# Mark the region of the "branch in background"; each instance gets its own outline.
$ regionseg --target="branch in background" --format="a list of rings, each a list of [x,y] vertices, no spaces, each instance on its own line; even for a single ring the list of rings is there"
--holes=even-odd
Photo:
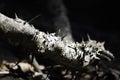
[[[66,40],[66,39],[69,40],[73,40],[72,36],[70,23],[68,17],[67,16],[66,9],[62,1],[63,0],[48,0],[48,6],[49,14],[51,15],[51,19],[56,32],[58,32],[58,35],[65,38],[63,39]]]
[[[109,60],[110,61],[114,58],[113,54],[109,52],[109,51],[104,48],[104,43],[98,42],[94,40],[82,41],[81,43],[70,41],[63,41],[60,36],[55,36],[55,34],[53,33],[49,34],[48,32],[47,34],[36,29],[31,25],[24,21],[18,18],[14,19],[9,18],[0,13],[0,36],[1,36],[6,39],[8,39],[11,43],[11,44],[16,46],[20,45],[29,52],[35,55],[37,54],[39,55],[43,55],[49,58],[59,64],[64,65],[68,67],[71,67],[75,69],[79,69],[83,67],[87,66],[93,63],[98,60],[105,59]]]

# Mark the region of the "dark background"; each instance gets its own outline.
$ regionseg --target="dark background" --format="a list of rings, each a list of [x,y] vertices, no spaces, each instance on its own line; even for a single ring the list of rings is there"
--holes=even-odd
[[[119,3],[115,1],[106,1],[106,2],[103,0],[63,0],[64,3],[67,9],[67,14],[71,24],[72,33],[75,39],[75,40],[80,42],[82,39],[83,37],[86,41],[87,39],[87,34],[89,34],[92,40],[93,39],[99,41],[105,41],[105,45],[106,49],[110,50],[116,57],[116,59],[119,63],[120,59],[119,57],[120,53],[120,33],[119,26],[120,16],[119,7]],[[27,21],[31,20],[33,18],[38,15],[41,15],[36,19],[31,22],[31,24],[32,24],[41,30],[44,31],[54,32],[52,27],[50,27],[49,20],[51,20],[46,17],[49,15],[48,11],[46,7],[47,3],[47,0],[26,0],[22,1],[16,0],[0,0],[0,12],[8,16],[14,18],[15,16],[15,12],[18,16],[18,17]]]

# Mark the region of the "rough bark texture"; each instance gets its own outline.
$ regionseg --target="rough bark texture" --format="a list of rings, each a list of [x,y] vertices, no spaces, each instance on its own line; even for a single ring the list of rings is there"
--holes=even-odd
[[[47,34],[36,29],[31,25],[24,21],[16,17],[16,19],[12,19],[7,17],[0,13],[0,37],[1,35],[4,39],[8,39],[8,40],[12,45],[17,46],[21,46],[29,53],[40,55],[43,55],[50,58],[50,59],[55,61],[59,64],[66,65],[64,66],[72,67],[80,69],[80,68],[88,65],[95,62],[96,60],[105,59],[109,60],[109,61],[114,57],[113,54],[108,51],[104,48],[104,43],[98,42],[94,40],[90,40],[81,42],[81,43],[70,41],[69,40],[63,41],[61,37],[57,36],[56,37],[54,33],[49,34],[48,32]]]

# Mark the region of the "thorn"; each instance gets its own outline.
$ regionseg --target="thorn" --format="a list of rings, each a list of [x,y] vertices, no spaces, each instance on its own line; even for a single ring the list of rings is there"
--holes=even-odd
[[[15,19],[19,19],[16,13],[15,14]]]
[[[89,35],[90,34],[87,34],[88,40],[91,41],[91,39]]]
[[[40,14],[38,15],[37,15],[28,21],[28,23],[32,23],[32,21],[33,21],[41,16],[41,14]]]
[[[105,42],[105,41],[101,43],[104,47]]]
[[[50,35],[48,31],[45,33],[48,35]]]
[[[82,38],[82,42],[80,42],[84,44],[85,42],[83,36]]]

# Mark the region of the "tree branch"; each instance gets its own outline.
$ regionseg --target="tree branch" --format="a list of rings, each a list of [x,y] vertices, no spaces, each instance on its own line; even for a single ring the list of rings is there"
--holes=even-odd
[[[75,68],[81,69],[79,68],[87,66],[93,63],[97,60],[104,59],[106,59],[110,61],[113,57],[114,58],[113,54],[109,52],[109,51],[104,48],[104,43],[98,42],[94,40],[89,39],[88,41],[82,41],[81,43],[70,41],[63,41],[61,37],[57,36],[56,37],[54,33],[49,34],[48,32],[47,34],[36,29],[31,25],[24,21],[16,17],[16,19],[9,18],[4,15],[0,13],[0,36],[1,36],[6,39],[8,39],[11,44],[16,46],[20,45],[25,49],[26,49],[29,54],[29,52],[33,54],[43,55],[49,58],[59,64],[65,65],[65,66],[74,68],[77,69]]]

